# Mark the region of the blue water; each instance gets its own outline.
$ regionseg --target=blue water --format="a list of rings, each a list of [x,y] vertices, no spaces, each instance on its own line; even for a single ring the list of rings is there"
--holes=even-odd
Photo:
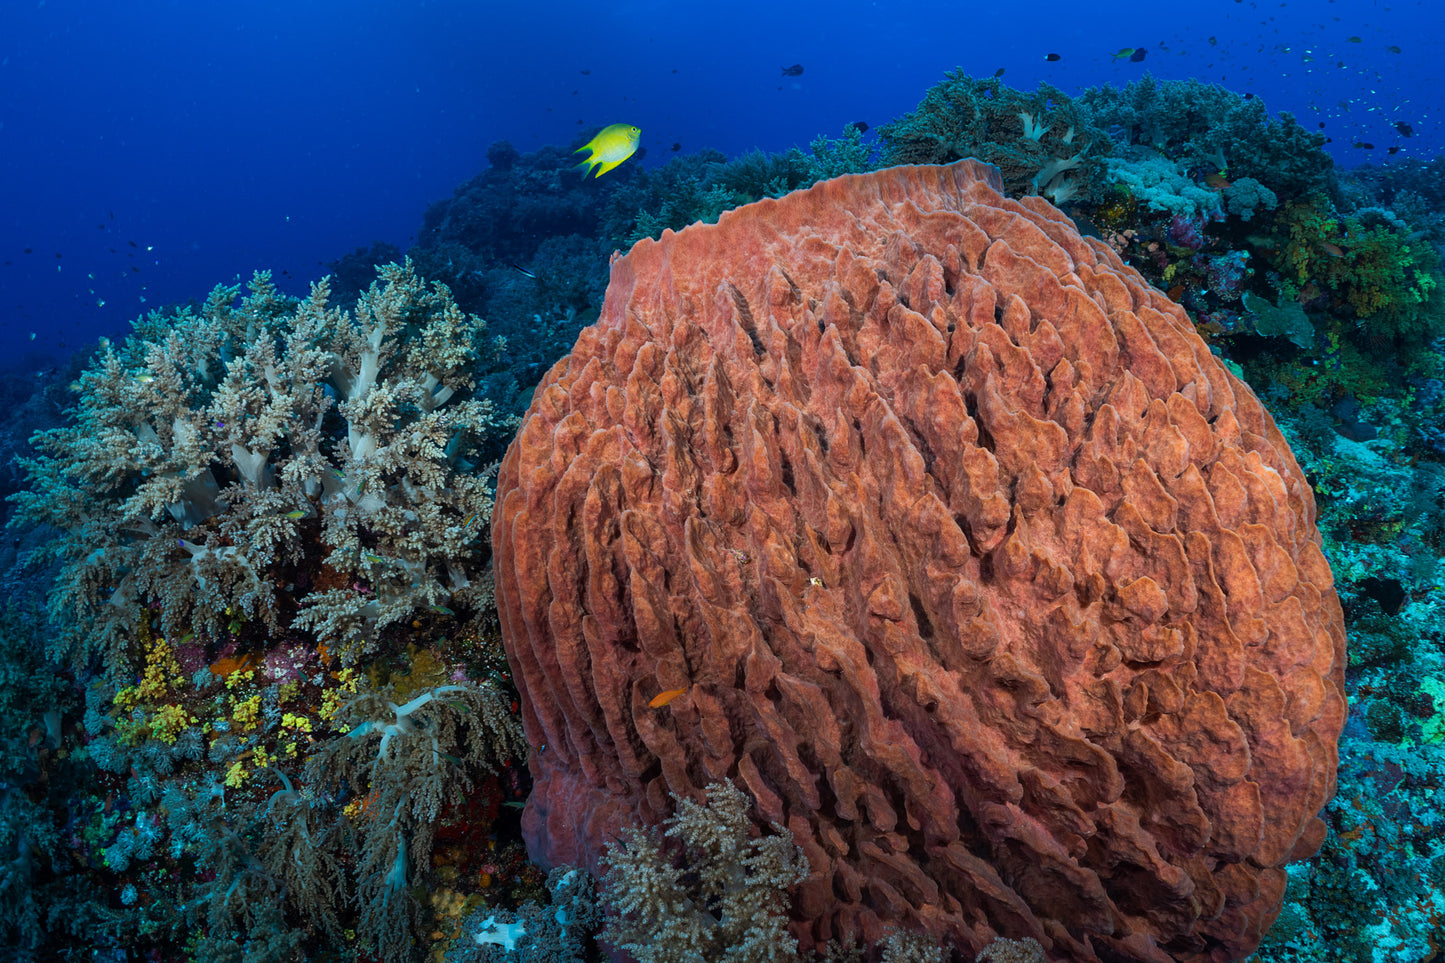
[[[338,256],[379,239],[407,249],[426,206],[484,168],[487,145],[506,138],[523,151],[571,142],[579,132],[619,121],[642,127],[644,153],[630,162],[653,167],[680,150],[780,150],[861,120],[875,127],[907,111],[952,67],[985,76],[1003,68],[1007,84],[1026,90],[1045,80],[1072,94],[1087,86],[1141,77],[1199,78],[1263,97],[1272,111],[1292,110],[1309,129],[1322,122],[1339,164],[1376,160],[1433,157],[1441,151],[1441,19],[1435,4],[1423,2],[1131,2],[1103,4],[823,3],[679,3],[307,2],[202,3],[191,0],[7,0],[0,8],[0,358],[41,366],[100,335],[122,335],[134,317],[153,307],[202,296],[214,285],[269,267],[293,294]],[[1141,64],[1109,57],[1125,46],[1148,47]],[[1414,128],[1407,140],[1391,126],[1399,119]],[[800,76],[781,76],[781,66],[803,64]]]

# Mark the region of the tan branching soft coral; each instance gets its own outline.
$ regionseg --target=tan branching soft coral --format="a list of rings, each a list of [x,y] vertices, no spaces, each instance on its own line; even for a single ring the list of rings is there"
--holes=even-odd
[[[634,828],[608,847],[600,897],[607,910],[602,940],[638,963],[668,963],[684,959],[698,963],[794,963],[798,960],[796,940],[787,932],[787,891],[808,876],[808,861],[783,827],[774,825],[769,833],[753,838],[747,796],[727,781],[705,786],[706,804],[679,797],[677,812],[665,821],[662,833]]]
[[[962,953],[977,953],[998,937],[1036,940],[1054,963],[1239,959],[1253,948],[1279,909],[1287,863],[1314,853],[1325,829],[1317,814],[1334,790],[1346,651],[1341,611],[1320,545],[1311,490],[1270,416],[1202,343],[1184,311],[1041,198],[1005,199],[993,169],[964,162],[842,177],[637,246],[616,262],[601,317],[544,379],[500,470],[493,532],[499,609],[531,744],[535,787],[523,819],[533,857],[597,869],[606,843],[626,826],[666,819],[673,793],[696,800],[711,781],[730,780],[753,796],[759,828],[778,823],[805,849],[812,872],[792,898],[793,929],[805,949],[849,933],[874,942],[891,926],[926,932]]]
[[[469,460],[488,437],[504,427],[487,399],[471,396],[470,368],[485,345],[483,322],[458,310],[444,286],[420,281],[409,264],[380,267],[378,280],[350,314],[330,307],[324,279],[300,302],[278,295],[267,274],[258,274],[243,299],[237,286],[216,288],[201,311],[151,312],[121,346],[106,343],[78,383],[74,425],[38,434],[40,457],[28,463],[32,490],[17,496],[21,517],[49,523],[63,532],[51,549],[64,563],[52,603],[59,624],[74,627],[56,646],[73,659],[100,655],[119,676],[128,673],[126,653],[140,605],[156,606],[165,635],[222,640],[241,623],[257,620],[271,631],[300,627],[341,650],[421,608],[477,607],[491,600],[482,544],[490,511],[489,472]]]

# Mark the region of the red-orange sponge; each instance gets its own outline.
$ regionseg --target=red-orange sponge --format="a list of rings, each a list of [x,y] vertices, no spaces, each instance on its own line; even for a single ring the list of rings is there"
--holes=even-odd
[[[1043,200],[1002,198],[993,169],[966,162],[842,177],[637,246],[615,263],[602,315],[542,383],[501,469],[493,527],[497,591],[507,648],[522,695],[536,786],[524,820],[534,858],[596,867],[603,845],[623,826],[667,816],[670,790],[697,798],[708,781],[731,778],[754,797],[758,819],[786,824],[809,856],[813,874],[794,896],[794,929],[806,948],[845,932],[876,940],[890,923],[924,930],[972,953],[996,936],[1037,938],[1053,961],[1237,960],[1253,949],[1279,909],[1287,862],[1313,854],[1325,832],[1317,814],[1334,790],[1345,653],[1341,611],[1319,541],[1311,491],[1270,416],[1198,339],[1185,312]]]

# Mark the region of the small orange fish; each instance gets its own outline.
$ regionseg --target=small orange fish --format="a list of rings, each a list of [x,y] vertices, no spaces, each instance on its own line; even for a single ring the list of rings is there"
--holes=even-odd
[[[659,708],[665,706],[678,697],[686,693],[688,688],[682,688],[662,691],[651,700],[648,704],[648,708]]]
[[[1222,190],[1231,186],[1231,183],[1225,175],[1221,173],[1212,173],[1204,177],[1204,182],[1207,187],[1217,190]]]
[[[1339,246],[1329,242],[1321,242],[1321,246],[1329,255],[1336,257],[1344,257],[1346,252]]]

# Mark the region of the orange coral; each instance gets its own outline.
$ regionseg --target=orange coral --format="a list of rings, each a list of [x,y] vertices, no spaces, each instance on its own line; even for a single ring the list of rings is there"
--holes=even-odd
[[[753,796],[758,822],[785,825],[807,852],[813,873],[794,895],[794,930],[805,948],[846,932],[876,941],[890,923],[921,930],[975,953],[996,937],[1037,939],[1050,961],[1224,960],[1247,955],[1279,910],[1287,862],[1314,853],[1325,831],[1317,813],[1333,792],[1343,701],[1344,630],[1307,483],[1268,413],[1201,343],[1184,311],[1041,199],[1006,200],[993,169],[966,162],[842,177],[637,246],[615,263],[602,315],[541,384],[499,475],[493,538],[501,621],[533,753],[534,790],[523,820],[534,858],[596,867],[604,843],[625,826],[663,820],[673,792],[696,799],[709,781],[730,778]],[[658,712],[649,700],[680,687],[689,693]]]

